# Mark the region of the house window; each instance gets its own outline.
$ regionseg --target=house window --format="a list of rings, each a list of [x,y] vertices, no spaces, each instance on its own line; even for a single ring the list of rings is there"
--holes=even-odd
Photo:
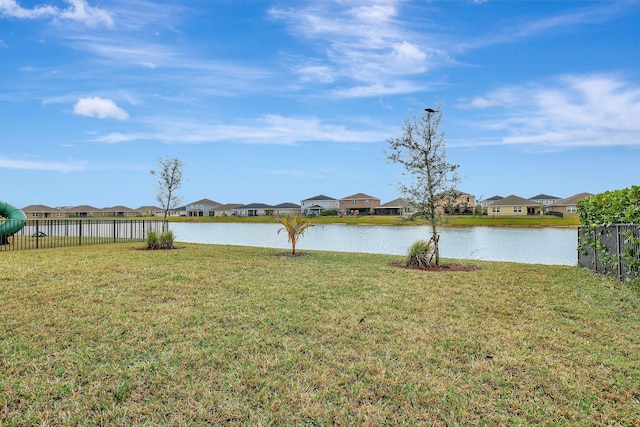
[[[32,215],[32,217],[38,217],[38,213],[37,212],[33,212]]]
[[[369,205],[369,200],[367,200],[369,199],[365,200],[365,204],[368,205]]]
[[[522,207],[520,206],[514,206],[513,211],[516,213],[521,213],[522,211]]]
[[[575,206],[567,206],[567,213],[576,213],[577,211],[577,207]]]
[[[494,213],[499,213],[500,211],[500,207],[497,207],[496,206],[492,207],[493,214]]]
[[[357,200],[352,200],[352,205],[357,205]]]

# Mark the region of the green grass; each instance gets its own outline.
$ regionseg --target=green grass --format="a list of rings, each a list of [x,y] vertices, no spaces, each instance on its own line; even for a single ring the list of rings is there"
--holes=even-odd
[[[637,425],[640,421],[640,294],[628,286],[574,267],[468,261],[481,269],[471,272],[424,272],[391,267],[404,258],[380,255],[313,252],[298,258],[275,256],[285,250],[187,244],[173,251],[144,251],[139,243],[1,253],[0,258],[0,425],[497,425]]]
[[[460,216],[444,217],[440,220],[439,225],[445,227],[487,226],[508,227],[577,227],[581,223],[576,215],[562,218],[549,215],[543,216],[526,216],[494,217],[485,215],[483,216]],[[414,225],[416,222],[407,222],[405,218],[394,216],[372,215],[365,215],[361,216],[334,216],[314,217],[311,221],[321,224],[332,224],[336,223],[358,225]],[[226,217],[171,217],[170,222],[246,222],[259,223],[278,222],[275,218],[269,216],[247,217],[237,217],[230,216]],[[417,223],[428,225],[427,221],[420,219]]]

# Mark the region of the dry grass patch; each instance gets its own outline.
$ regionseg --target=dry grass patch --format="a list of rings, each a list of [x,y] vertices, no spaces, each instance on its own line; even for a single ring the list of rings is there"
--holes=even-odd
[[[400,258],[377,255],[310,252],[310,256],[293,258],[272,256],[281,250],[188,244],[177,251],[139,251],[140,244],[2,253],[0,268],[0,425],[206,425],[328,425],[444,425],[469,424],[634,425],[640,422],[640,310],[638,291],[578,268],[482,262],[470,262],[480,270],[433,274],[390,266]]]

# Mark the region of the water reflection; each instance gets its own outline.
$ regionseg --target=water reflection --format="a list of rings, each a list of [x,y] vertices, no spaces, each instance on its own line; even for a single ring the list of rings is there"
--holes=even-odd
[[[442,258],[468,259],[554,265],[577,265],[577,229],[541,228],[521,228],[469,227],[467,228],[442,228],[440,243]],[[418,239],[429,239],[431,229],[427,226],[360,226],[337,224],[311,227],[297,245],[298,250],[319,250],[400,255],[405,255],[409,246]],[[277,224],[231,223],[171,223],[170,227],[174,232],[177,241],[195,243],[239,245],[290,249],[286,234],[277,232],[281,225]]]

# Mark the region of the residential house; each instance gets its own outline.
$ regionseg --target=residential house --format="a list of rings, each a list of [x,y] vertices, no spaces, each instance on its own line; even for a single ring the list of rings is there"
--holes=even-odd
[[[363,193],[358,193],[339,199],[340,207],[340,214],[353,214],[358,215],[363,214],[367,214],[374,212],[375,208],[380,206],[380,199],[374,197]]]
[[[135,210],[135,214],[138,216],[163,216],[164,212],[162,208],[155,206],[150,205],[148,206],[142,206],[136,209]]]
[[[554,215],[562,217],[565,215],[577,215],[577,206],[578,202],[588,197],[593,196],[593,193],[583,192],[564,199],[559,200],[552,204],[548,205],[548,213]]]
[[[79,206],[62,208],[64,216],[69,217],[79,217],[83,218],[88,217],[102,217],[102,210],[89,205],[81,205]]]
[[[514,216],[537,215],[541,215],[543,212],[543,208],[542,204],[537,203],[529,199],[525,199],[515,195],[511,195],[494,202],[488,207],[488,215],[493,216]]]
[[[62,209],[58,208],[53,208],[43,205],[30,205],[21,209],[28,218],[36,219],[51,218],[60,218],[64,216]]]
[[[295,215],[301,213],[301,206],[293,203],[281,203],[273,207],[274,212],[272,213],[275,215]]]
[[[441,206],[436,209],[441,215],[445,214],[461,214],[472,213],[475,205],[475,196],[467,193],[461,192],[456,190],[456,191],[452,193],[456,198],[448,201],[446,197],[442,200]]]
[[[405,198],[398,198],[393,200],[374,208],[374,210],[376,215],[395,215],[399,216],[406,215],[410,215],[416,211],[411,205],[409,201]]]
[[[242,204],[237,203],[235,204],[227,204],[221,205],[213,209],[214,216],[233,216],[234,214],[234,210],[244,205]]]
[[[479,201],[480,206],[484,208],[488,206],[489,206],[495,202],[503,199],[504,197],[497,195],[496,195],[489,198],[482,200]]]
[[[322,194],[311,198],[305,199],[301,201],[301,211],[304,215],[311,216],[317,216],[321,214],[324,210],[334,210],[338,211],[340,206],[338,200]]]
[[[560,198],[556,196],[552,196],[544,194],[539,194],[528,199],[536,203],[543,205],[544,213],[547,213],[547,207],[552,204],[560,200]]]
[[[209,199],[202,199],[200,200],[186,205],[186,216],[193,217],[214,216],[214,209],[222,204],[217,202]]]
[[[235,216],[243,217],[264,216],[268,216],[273,215],[274,210],[274,206],[266,204],[260,203],[250,203],[252,204],[243,205],[233,210]]]
[[[101,211],[101,215],[104,217],[124,217],[133,216],[137,213],[134,210],[125,206],[114,206],[116,207],[104,208]]]

